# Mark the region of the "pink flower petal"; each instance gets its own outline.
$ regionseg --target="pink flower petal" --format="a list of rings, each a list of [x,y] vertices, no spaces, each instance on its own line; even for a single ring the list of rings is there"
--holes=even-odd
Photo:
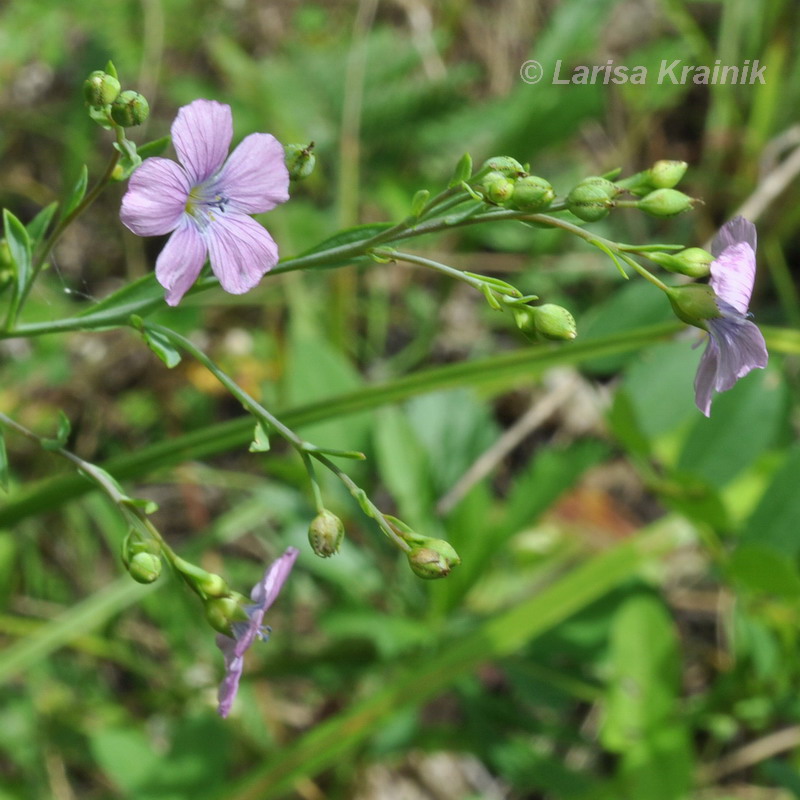
[[[228,716],[238,691],[239,684],[243,670],[243,657],[234,655],[233,648],[234,640],[219,633],[216,638],[217,645],[223,653],[225,664],[226,673],[218,692],[218,712],[224,719]]]
[[[743,315],[747,312],[755,278],[756,262],[755,253],[748,242],[740,242],[726,247],[722,252],[712,263],[710,268],[711,272],[710,284],[718,298],[734,308]]]
[[[130,179],[127,191],[122,200],[120,215],[122,222],[135,234],[141,236],[163,235],[172,231],[178,226],[185,209],[191,186],[184,170],[175,162],[161,158],[148,158],[134,171]]]
[[[713,256],[717,257],[728,247],[737,243],[744,242],[748,243],[753,251],[755,252],[757,248],[757,235],[755,226],[753,223],[741,216],[737,216],[724,225],[722,227],[715,236],[711,247]]]
[[[223,290],[233,294],[243,294],[258,284],[263,275],[278,263],[278,247],[268,232],[259,224],[250,217],[233,212],[218,215],[204,232],[209,251],[212,270],[219,280]]]
[[[220,169],[227,155],[233,135],[232,116],[230,106],[209,100],[198,99],[180,109],[171,129],[172,138],[179,160],[187,172],[192,185],[196,186],[204,181]]]
[[[219,176],[217,184],[220,193],[228,197],[234,209],[249,214],[265,212],[288,200],[289,176],[285,163],[283,146],[271,134],[255,133],[246,137],[235,149],[226,162]]]
[[[205,242],[190,218],[186,217],[170,238],[156,260],[156,279],[166,290],[166,302],[174,307],[196,280],[205,262],[207,253]]]

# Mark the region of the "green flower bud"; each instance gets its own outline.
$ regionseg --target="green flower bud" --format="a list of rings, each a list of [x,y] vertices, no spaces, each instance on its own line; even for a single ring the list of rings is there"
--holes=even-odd
[[[650,177],[650,170],[646,170],[620,180],[615,181],[615,184],[620,191],[626,191],[638,196],[642,196],[652,191],[656,188],[652,183]]]
[[[507,177],[514,178],[525,176],[526,172],[522,165],[516,159],[506,156],[491,157],[483,163],[481,169],[489,169],[498,172]]]
[[[533,321],[536,332],[547,339],[562,340],[571,340],[577,337],[577,327],[573,316],[566,308],[553,304],[546,304],[529,308],[533,315]]]
[[[714,258],[712,254],[701,248],[688,248],[676,253],[647,252],[646,257],[666,270],[696,278],[706,277],[710,272],[710,266]]]
[[[96,70],[91,73],[84,83],[83,88],[84,95],[87,102],[90,106],[99,108],[113,103],[117,98],[120,93],[121,87],[119,81],[113,76],[101,70]]]
[[[225,597],[230,595],[230,589],[224,579],[219,575],[212,573],[206,573],[205,576],[193,579],[194,585],[205,595],[210,598],[218,598]]]
[[[308,532],[308,539],[314,553],[323,558],[330,557],[338,552],[344,537],[344,526],[340,518],[330,511],[324,510],[315,517],[310,524]]]
[[[672,160],[659,160],[648,170],[649,180],[653,187],[657,189],[668,188],[672,188],[678,184],[685,174],[688,167],[688,162]]]
[[[119,95],[111,106],[111,117],[117,124],[123,127],[130,127],[139,125],[146,121],[149,115],[149,106],[145,97],[137,92],[130,90],[126,90]]]
[[[590,222],[598,221],[608,215],[610,209],[613,205],[612,199],[617,190],[616,186],[606,181],[613,188],[613,192],[603,183],[592,182],[590,178],[588,182],[582,181],[571,190],[566,199],[567,208],[576,216],[585,221]]]
[[[555,193],[550,183],[539,177],[530,175],[519,178],[514,184],[510,204],[514,208],[525,211],[535,212],[547,209],[552,203],[555,197]]]
[[[696,201],[692,198],[679,191],[667,188],[652,191],[636,203],[636,207],[651,215],[658,217],[668,217],[676,215],[690,209]]]
[[[686,323],[707,330],[706,320],[720,317],[721,313],[716,302],[716,296],[711,287],[705,284],[690,284],[685,286],[669,288],[668,296],[674,312],[679,319]]]
[[[451,545],[444,540],[425,538],[424,544],[414,545],[407,554],[408,561],[413,572],[418,576],[425,579],[435,579],[446,577],[454,566],[461,564],[461,559]]]
[[[301,180],[309,176],[313,172],[316,161],[316,157],[312,152],[315,145],[313,141],[307,145],[292,144],[285,146],[285,162],[289,173],[290,179],[294,181]]]
[[[155,554],[148,552],[137,552],[131,559],[127,565],[128,572],[135,581],[144,584],[148,584],[157,580],[161,573],[162,563],[160,558]]]
[[[247,621],[248,618],[246,612],[242,608],[237,600],[232,597],[222,597],[208,600],[205,603],[205,611],[207,620],[215,630],[226,635],[231,636],[231,622],[236,621]]]
[[[480,183],[483,189],[487,200],[498,205],[502,204],[510,199],[514,190],[514,182],[498,171],[494,171],[487,174]]]

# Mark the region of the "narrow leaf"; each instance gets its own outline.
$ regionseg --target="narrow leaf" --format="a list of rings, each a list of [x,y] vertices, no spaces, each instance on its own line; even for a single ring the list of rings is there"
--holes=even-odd
[[[43,239],[58,207],[58,203],[54,202],[41,209],[41,210],[27,226],[27,231],[31,242],[34,247],[37,242]]]
[[[254,431],[253,440],[249,446],[249,452],[266,452],[270,450],[270,442],[268,434],[263,425],[259,422],[257,422]]]
[[[81,172],[77,181],[70,194],[65,202],[63,216],[65,218],[75,210],[83,199],[86,193],[88,182],[88,167],[84,164],[81,169]]]
[[[0,430],[0,486],[4,491],[8,492],[10,483],[8,459],[3,432]]]
[[[161,155],[169,145],[171,141],[171,137],[168,135],[146,143],[137,147],[138,155],[143,159]]]
[[[32,248],[26,227],[6,208],[3,212],[4,230],[11,258],[14,277],[14,294],[11,305],[10,318],[15,319],[19,305],[25,293],[28,283],[31,279],[32,261]]]

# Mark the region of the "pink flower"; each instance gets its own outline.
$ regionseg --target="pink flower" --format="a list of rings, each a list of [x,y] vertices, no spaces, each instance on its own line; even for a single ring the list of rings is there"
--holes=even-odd
[[[709,416],[713,390],[719,392],[728,390],[742,377],[755,368],[763,368],[767,365],[768,354],[763,336],[755,324],[748,319],[748,307],[754,283],[756,264],[756,231],[754,225],[742,217],[736,217],[721,228],[712,244],[712,253],[715,258],[711,265],[710,285],[715,294],[719,316],[705,320],[709,335],[707,347],[701,358],[694,384],[697,405],[704,415]]]
[[[251,593],[252,604],[243,608],[250,619],[246,622],[233,622],[231,626],[234,638],[219,633],[216,638],[217,645],[223,653],[225,661],[226,675],[221,684],[218,695],[219,704],[218,711],[223,718],[228,716],[236,695],[243,668],[243,656],[256,639],[267,640],[271,629],[263,624],[264,616],[277,597],[292,569],[299,552],[296,548],[290,547],[267,570],[262,579],[253,589]]]
[[[215,101],[199,99],[180,109],[170,131],[179,163],[163,158],[148,158],[134,172],[122,201],[121,220],[132,232],[140,236],[154,236],[172,233],[156,262],[156,278],[166,290],[166,302],[175,306],[197,278],[207,258],[223,289],[233,294],[241,294],[253,288],[278,261],[278,247],[268,232],[248,215],[267,211],[288,199],[289,177],[281,144],[271,134],[257,133],[247,136],[226,160],[233,133],[231,108]]]

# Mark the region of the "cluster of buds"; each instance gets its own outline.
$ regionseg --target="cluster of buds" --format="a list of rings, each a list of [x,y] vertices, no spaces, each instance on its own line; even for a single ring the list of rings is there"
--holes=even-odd
[[[534,213],[548,209],[555,198],[553,187],[543,178],[529,174],[526,168],[513,158],[506,156],[489,158],[483,165],[480,172],[483,176],[475,186],[489,203],[519,210]]]
[[[130,127],[143,124],[149,116],[149,106],[145,97],[134,90],[123,90],[113,65],[109,63],[106,69],[93,71],[84,82],[84,98],[99,122],[109,118],[119,127]]]
[[[131,529],[123,541],[121,555],[123,563],[128,572],[137,583],[147,584],[155,582],[160,576],[162,568],[161,550],[158,544],[154,539],[142,537],[137,530]]]
[[[516,325],[523,334],[530,339],[564,340],[571,341],[577,337],[577,327],[573,315],[564,307],[550,303],[537,306],[521,305],[512,306],[512,311]]]
[[[682,178],[687,168],[686,162],[661,160],[648,169],[628,178],[614,181],[602,176],[594,176],[583,179],[567,195],[566,206],[574,215],[587,222],[594,222],[606,217],[613,207],[634,207],[656,217],[670,217],[689,210],[697,201],[674,188]],[[626,192],[641,198],[633,201],[617,200],[618,196]]]

